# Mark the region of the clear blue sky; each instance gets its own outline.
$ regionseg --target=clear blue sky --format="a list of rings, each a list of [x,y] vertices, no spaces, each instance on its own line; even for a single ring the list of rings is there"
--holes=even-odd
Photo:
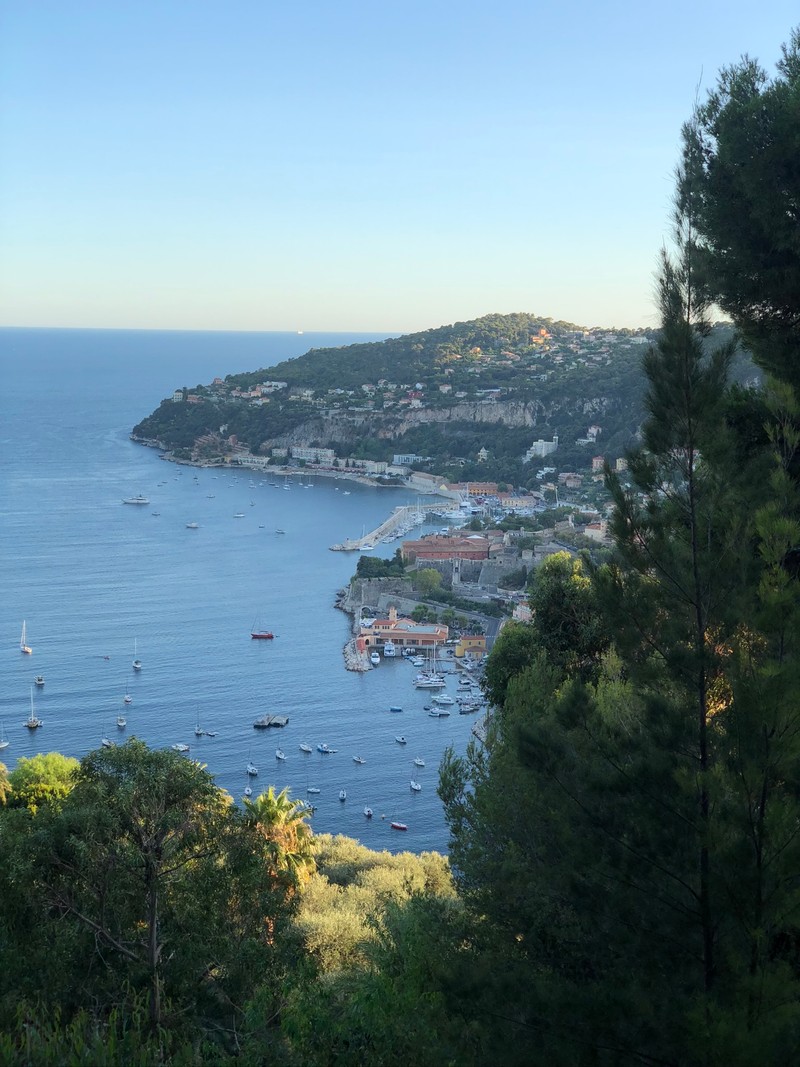
[[[720,67],[748,52],[771,70],[800,15],[796,0],[681,0],[651,5],[638,0],[304,0],[0,0],[0,325],[261,330],[328,329],[405,332],[496,312],[526,311],[589,325],[654,325],[654,271],[668,222],[681,123],[690,115],[698,86],[710,88]]]

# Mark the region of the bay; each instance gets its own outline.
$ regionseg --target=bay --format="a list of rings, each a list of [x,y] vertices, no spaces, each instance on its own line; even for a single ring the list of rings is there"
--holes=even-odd
[[[447,744],[464,751],[474,719],[468,716],[433,719],[423,710],[428,698],[412,687],[413,668],[399,657],[363,675],[344,671],[342,647],[349,635],[349,618],[334,608],[334,597],[355,571],[356,555],[330,552],[328,545],[376,526],[398,504],[415,502],[408,492],[307,475],[276,479],[273,474],[176,466],[128,438],[132,427],[178,387],[210,382],[215,376],[265,367],[315,348],[381,338],[373,334],[219,333],[1,329],[0,339],[0,557],[3,573],[0,607],[0,720],[11,743],[1,756],[10,769],[20,757],[54,750],[79,758],[107,737],[138,736],[155,748],[183,742],[237,801],[243,795],[248,760],[258,766],[253,795],[272,784],[315,802],[314,829],[353,836],[373,848],[447,851],[447,830],[436,791],[438,763]],[[251,723],[265,713],[289,716],[286,729],[255,731]],[[24,728],[32,694],[44,726],[35,732]],[[252,641],[249,633],[255,620],[276,634],[274,641]],[[32,656],[19,653],[19,633],[25,619]],[[122,500],[141,493],[151,501],[147,506],[123,505]],[[408,833],[392,832],[392,819],[408,823]],[[324,741],[337,752],[323,756],[315,747]],[[128,725],[120,731],[114,722],[123,711]],[[193,735],[196,723],[216,737]],[[410,791],[412,776],[422,783],[421,793]],[[144,667],[133,672],[134,647]],[[33,689],[34,676],[42,674],[46,685]],[[395,545],[380,545],[377,551],[390,556]],[[301,741],[313,746],[311,755],[299,751]],[[365,804],[376,814],[370,822],[363,815]]]

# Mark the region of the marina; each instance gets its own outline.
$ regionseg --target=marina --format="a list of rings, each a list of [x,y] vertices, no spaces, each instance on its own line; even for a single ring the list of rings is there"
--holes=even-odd
[[[335,608],[336,593],[350,581],[356,557],[328,551],[334,531],[377,530],[398,504],[416,509],[414,494],[304,473],[287,477],[290,493],[273,474],[176,465],[128,439],[132,426],[181,380],[210,379],[265,360],[247,349],[249,338],[118,335],[99,331],[25,331],[3,366],[5,388],[0,399],[0,421],[9,439],[27,440],[27,426],[42,427],[24,450],[9,449],[0,551],[16,565],[5,570],[0,628],[0,721],[5,724],[4,764],[12,768],[20,757],[55,751],[79,758],[106,740],[116,745],[133,736],[202,763],[237,802],[272,785],[304,798],[308,787],[316,788],[312,826],[316,831],[348,834],[375,848],[447,851],[448,834],[436,788],[440,757],[450,743],[461,753],[470,738],[475,715],[432,719],[423,708],[431,694],[414,689],[415,670],[406,657],[382,658],[377,670],[347,672],[341,651],[350,634],[350,617]],[[409,790],[410,756],[425,759],[420,793]],[[28,730],[31,685],[39,674],[47,684],[35,689],[35,715],[44,725]],[[252,640],[254,618],[268,625],[276,640]],[[152,503],[149,507],[122,506],[120,501],[142,492]],[[20,629],[24,618],[31,654],[20,655]],[[392,818],[409,826],[402,836],[388,832]],[[248,755],[261,774],[246,785]],[[379,542],[374,553],[390,556],[395,546]],[[132,697],[118,728],[123,692]],[[152,365],[139,358],[143,348],[152,352]],[[399,722],[408,745],[396,743]],[[286,759],[274,756],[278,740]],[[253,729],[264,718],[273,725]]]

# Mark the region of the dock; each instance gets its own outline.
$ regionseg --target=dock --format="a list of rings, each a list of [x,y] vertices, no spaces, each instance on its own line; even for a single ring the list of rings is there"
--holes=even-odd
[[[331,551],[359,551],[372,548],[385,539],[397,536],[400,530],[420,524],[426,513],[433,512],[447,513],[453,510],[453,501],[440,498],[435,501],[426,501],[411,505],[403,505],[396,507],[390,516],[376,528],[358,538],[346,538],[344,542],[329,546]]]
[[[275,715],[268,715],[256,720],[253,724],[254,728],[259,729],[265,729],[271,727],[284,727],[289,723],[289,718],[285,716]]]

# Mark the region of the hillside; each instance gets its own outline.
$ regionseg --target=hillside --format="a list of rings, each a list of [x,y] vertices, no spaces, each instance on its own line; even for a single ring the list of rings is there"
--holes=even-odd
[[[588,465],[599,441],[605,454],[620,455],[634,438],[641,420],[641,358],[656,331],[589,329],[528,314],[495,315],[377,342],[311,351],[271,367],[235,374],[168,399],[132,430],[135,437],[174,450],[197,450],[199,438],[218,451],[231,436],[252,452],[269,455],[271,449],[298,445],[333,448],[337,455],[389,462],[397,451],[426,457],[428,467],[444,472],[476,465],[481,448],[490,454],[481,466],[481,475],[526,484],[536,473],[522,460],[533,439],[559,437],[558,463],[578,468]],[[715,326],[712,342],[728,334],[729,327]],[[740,377],[753,372],[743,360]]]

